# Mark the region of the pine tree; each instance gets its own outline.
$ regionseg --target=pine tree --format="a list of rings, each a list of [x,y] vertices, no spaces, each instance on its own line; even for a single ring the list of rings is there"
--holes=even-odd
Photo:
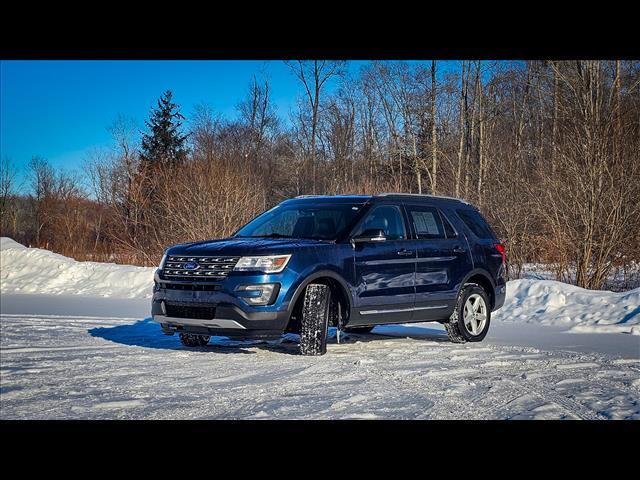
[[[149,120],[145,121],[150,133],[142,135],[141,166],[144,168],[151,165],[169,165],[173,166],[181,164],[187,156],[186,140],[188,136],[181,133],[181,128],[184,117],[179,111],[179,106],[172,102],[172,92],[168,90],[159,99],[156,108],[152,108]]]

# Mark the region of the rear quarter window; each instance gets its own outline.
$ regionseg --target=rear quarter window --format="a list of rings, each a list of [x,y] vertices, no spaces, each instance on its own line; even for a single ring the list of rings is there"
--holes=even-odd
[[[495,239],[496,237],[493,231],[486,221],[478,211],[470,209],[457,209],[456,212],[459,217],[474,234],[477,237],[481,239]]]

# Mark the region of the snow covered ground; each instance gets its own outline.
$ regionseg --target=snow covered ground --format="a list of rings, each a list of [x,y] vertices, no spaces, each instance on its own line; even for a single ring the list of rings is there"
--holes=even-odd
[[[518,419],[535,418],[640,419],[640,289],[620,293],[588,291],[553,281],[521,280],[508,283],[507,305],[494,316],[489,334],[481,344],[450,344],[441,325],[428,323],[377,327],[370,335],[351,335],[338,345],[333,331],[327,355],[320,357],[299,357],[294,335],[275,342],[237,342],[215,337],[209,346],[198,349],[184,349],[177,338],[164,336],[148,317],[153,269],[76,261],[41,250],[27,249],[7,239],[0,240],[0,418],[390,418],[413,419]]]

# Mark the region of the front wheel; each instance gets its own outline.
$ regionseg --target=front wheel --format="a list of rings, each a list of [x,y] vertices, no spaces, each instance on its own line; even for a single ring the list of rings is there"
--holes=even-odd
[[[314,356],[326,354],[329,318],[331,310],[331,291],[329,286],[321,284],[312,284],[307,286],[304,296],[300,334],[300,351],[301,355]]]
[[[455,343],[476,342],[482,341],[488,332],[491,314],[489,299],[484,289],[476,284],[469,284],[464,286],[459,294],[454,312],[449,319],[444,325],[450,340]]]

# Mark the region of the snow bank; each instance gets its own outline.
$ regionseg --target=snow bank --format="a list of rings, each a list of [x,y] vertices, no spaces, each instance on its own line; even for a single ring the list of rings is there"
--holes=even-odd
[[[72,295],[83,295],[124,298],[150,298],[152,294],[154,268],[94,262],[79,262],[72,259],[46,250],[26,247],[7,237],[1,237],[0,242],[0,290],[3,295],[13,293]]]
[[[507,282],[507,294],[504,307],[494,314],[494,318],[501,321],[521,321],[570,327],[571,332],[629,333],[640,336],[640,288],[620,293],[605,291],[588,290],[564,283],[550,280],[539,280],[521,279]]]
[[[8,237],[0,237],[0,251],[3,251],[7,249],[25,249],[28,248]]]

